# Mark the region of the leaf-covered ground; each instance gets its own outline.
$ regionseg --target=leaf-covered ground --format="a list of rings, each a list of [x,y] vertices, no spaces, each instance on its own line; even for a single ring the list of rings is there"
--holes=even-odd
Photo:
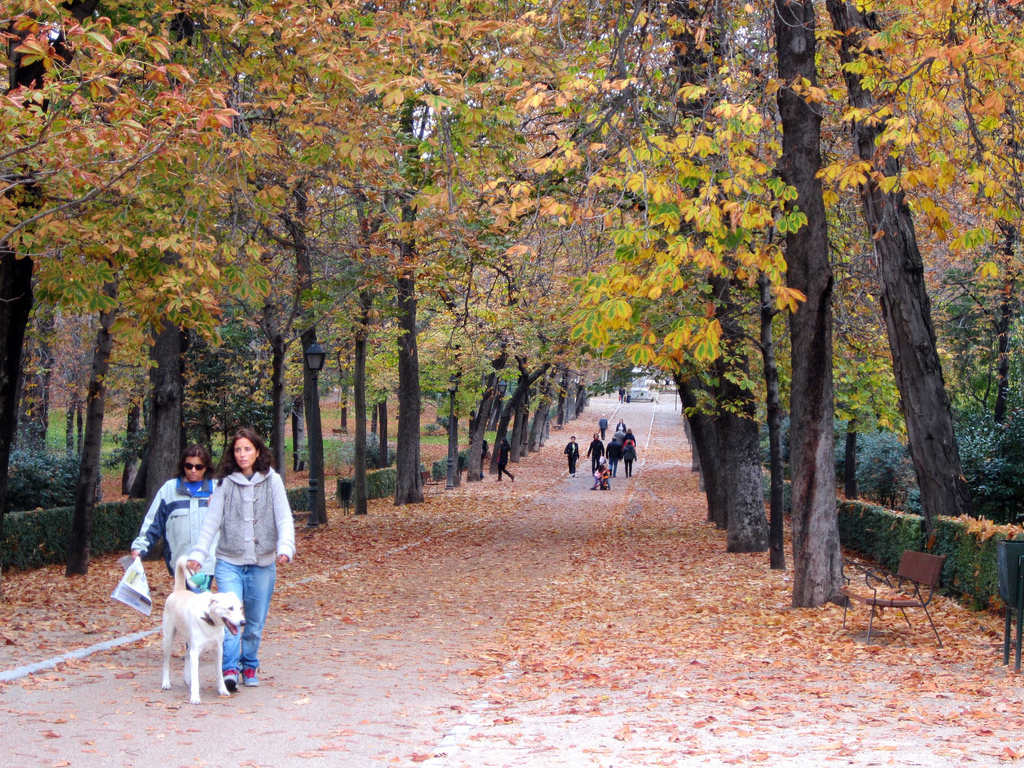
[[[118,737],[103,730],[111,711],[129,711],[134,726],[133,761],[171,755],[175,764],[288,765],[343,757],[346,764],[545,766],[552,765],[994,765],[1024,757],[1021,676],[1002,666],[1002,620],[938,598],[933,614],[945,645],[939,649],[922,613],[910,612],[911,628],[897,612],[876,619],[872,646],[863,645],[868,612],[854,607],[844,630],[841,608],[790,609],[790,572],[770,572],[766,555],[727,555],[724,533],[707,524],[678,413],[666,405],[629,404],[618,411],[640,437],[640,461],[633,479],[615,478],[610,492],[592,492],[585,472],[567,478],[561,451],[571,429],[584,439],[590,430],[578,424],[553,434],[547,448],[513,468],[517,481],[471,483],[454,492],[431,492],[425,505],[402,509],[376,502],[365,519],[333,517],[327,530],[299,530],[300,558],[280,573],[264,645],[263,687],[220,700],[207,683],[202,707],[190,708],[177,677],[171,692],[159,691],[159,636],[0,686],[0,731],[17,734],[11,765],[84,765],[119,752]],[[0,658],[4,670],[159,624],[159,608],[147,619],[108,599],[120,572],[114,557],[94,561],[88,579],[64,580],[59,569],[8,574],[0,614]],[[209,746],[227,743],[215,723],[232,722],[244,730],[240,754],[209,756]],[[170,583],[158,562],[148,568],[158,607]],[[617,406],[605,400],[584,417],[586,425]],[[98,715],[91,703],[105,695],[111,704]]]

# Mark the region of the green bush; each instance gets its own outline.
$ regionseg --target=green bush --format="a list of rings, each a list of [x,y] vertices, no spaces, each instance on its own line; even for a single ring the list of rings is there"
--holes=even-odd
[[[1018,521],[1024,514],[1024,412],[1016,409],[1009,412],[1002,424],[995,424],[990,415],[976,416],[962,420],[957,429],[957,438],[964,475],[974,504],[975,514],[1001,524]]]
[[[308,486],[287,489],[286,494],[290,508],[294,512],[308,512],[310,508]]]
[[[906,445],[894,434],[886,432],[859,433],[857,440],[857,479],[859,495],[887,507],[895,509],[905,509],[909,495],[916,490],[916,478]],[[845,435],[843,442],[836,441],[837,478],[843,478],[844,467],[842,463],[845,449]]]
[[[431,479],[437,481],[447,479],[447,457],[431,463]],[[458,455],[458,461],[457,466],[459,472],[465,471],[468,467],[468,451],[460,451]]]
[[[333,458],[335,466],[340,469],[341,465],[348,467],[354,467],[355,446],[354,442],[335,443],[336,447]],[[374,433],[368,432],[366,439],[366,470],[374,470],[377,466],[380,453],[379,437]],[[392,466],[396,458],[395,448],[388,445],[388,466]]]
[[[386,498],[394,495],[397,482],[397,469],[393,467],[367,472],[367,499]],[[336,492],[337,498],[341,499],[341,482],[346,481],[351,482],[353,478],[338,478]]]
[[[12,511],[55,508],[74,504],[79,473],[79,459],[77,455],[55,454],[33,451],[13,451],[10,456],[8,475],[7,510]]]
[[[860,502],[841,502],[839,506],[840,539],[843,547],[875,559],[885,568],[895,571],[904,550],[925,551],[946,557],[941,585],[943,590],[975,607],[998,607],[997,541],[1017,533],[1017,529],[1006,526],[996,526],[987,521],[941,518],[936,519],[934,536],[929,546],[924,537],[922,517],[916,515],[892,511]]]
[[[9,513],[4,518],[2,542],[0,546],[3,565],[23,569],[36,568],[49,564],[66,562],[74,507],[66,506],[48,509]],[[114,552],[127,552],[138,533],[146,508],[144,500],[132,500],[124,502],[97,503],[95,510],[90,551],[93,556]]]

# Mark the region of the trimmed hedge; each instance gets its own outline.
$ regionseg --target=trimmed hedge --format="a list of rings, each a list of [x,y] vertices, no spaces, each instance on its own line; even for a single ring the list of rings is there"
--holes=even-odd
[[[0,545],[3,566],[21,569],[29,569],[66,561],[74,507],[69,506],[49,509],[9,513],[4,517],[3,541]],[[144,500],[131,500],[123,502],[109,502],[96,504],[90,551],[93,556],[114,552],[127,552],[138,533],[146,508]]]
[[[997,607],[1001,605],[998,595],[996,544],[998,540],[1019,537],[1020,527],[993,524],[989,521],[966,518],[937,518],[935,525],[935,533],[930,545],[925,539],[923,518],[917,515],[891,511],[875,505],[860,502],[840,501],[838,510],[840,537],[843,546],[874,559],[887,569],[896,570],[903,551],[908,549],[946,556],[942,580],[943,591],[977,607]]]
[[[397,483],[397,469],[393,467],[367,472],[367,499],[385,498],[394,495]],[[341,499],[341,490],[340,485],[343,480],[351,481],[351,478],[337,478],[336,497]]]
[[[292,512],[310,512],[308,485],[305,487],[301,487],[286,489],[286,494],[288,502]]]
[[[447,457],[431,463],[431,472],[432,480],[438,481],[447,479]],[[458,455],[457,467],[459,472],[465,471],[468,467],[468,451],[461,451]]]

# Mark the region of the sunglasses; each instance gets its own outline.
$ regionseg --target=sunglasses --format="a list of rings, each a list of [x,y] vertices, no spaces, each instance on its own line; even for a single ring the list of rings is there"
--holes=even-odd
[[[183,466],[187,470],[203,470],[206,468],[204,464],[194,464],[185,462]]]

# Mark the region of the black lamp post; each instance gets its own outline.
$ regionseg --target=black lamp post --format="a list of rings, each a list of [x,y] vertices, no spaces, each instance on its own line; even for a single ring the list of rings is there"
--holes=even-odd
[[[303,353],[305,365],[311,376],[311,395],[307,404],[307,436],[309,451],[309,508],[308,527],[316,527],[319,523],[319,490],[323,480],[323,444],[321,418],[319,405],[318,376],[326,361],[326,352],[318,342],[314,341]]]
[[[448,444],[446,490],[454,489],[455,485],[456,464],[458,451],[458,429],[455,417],[455,401],[458,385],[458,377],[453,373],[450,378],[448,391],[449,397]]]

